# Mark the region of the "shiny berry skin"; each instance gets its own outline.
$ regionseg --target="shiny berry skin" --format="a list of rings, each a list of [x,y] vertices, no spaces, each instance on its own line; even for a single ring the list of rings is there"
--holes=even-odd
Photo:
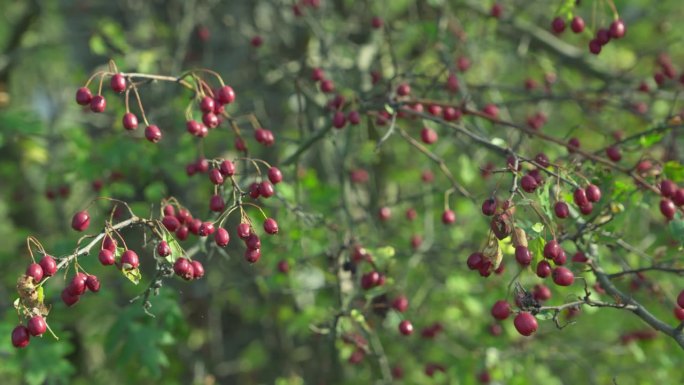
[[[227,160],[223,160],[219,166],[219,171],[225,176],[233,176],[235,173],[235,166],[232,161]]]
[[[240,223],[238,226],[237,231],[238,237],[244,240],[244,239],[248,238],[251,233],[252,233],[250,225],[247,223]]]
[[[552,278],[555,284],[562,286],[571,286],[574,281],[574,275],[570,270],[566,268],[561,266],[562,267],[557,267],[553,270],[552,274]]]
[[[347,116],[347,119],[351,125],[358,125],[360,122],[360,116],[358,111],[350,111]]]
[[[558,218],[563,219],[568,217],[570,213],[569,210],[569,206],[564,202],[556,202],[554,206],[554,210],[555,214]]]
[[[660,210],[663,215],[669,220],[673,219],[675,215],[676,211],[676,207],[674,203],[669,199],[665,198],[660,201]]]
[[[567,256],[564,251],[561,251],[561,253],[553,259],[555,265],[559,266],[565,264],[567,260]]]
[[[122,268],[125,269],[135,269],[139,267],[139,258],[137,254],[133,251],[131,250],[125,250],[121,256],[121,260]]]
[[[515,251],[515,258],[518,263],[522,266],[527,266],[531,263],[532,259],[531,253],[527,247],[520,245],[522,246],[516,246]]]
[[[101,249],[98,255],[98,258],[101,264],[106,266],[115,264],[115,257],[114,253],[107,249]]]
[[[25,275],[32,277],[35,283],[39,283],[43,278],[44,274],[42,267],[38,264],[36,263],[32,263],[27,267]]]
[[[396,92],[398,96],[407,96],[410,94],[411,90],[410,86],[408,84],[404,83],[398,86]]]
[[[332,80],[328,79],[325,79],[321,81],[320,86],[321,91],[325,93],[331,93],[335,90],[335,86]]]
[[[597,31],[595,41],[601,46],[606,45],[611,39],[610,33],[607,29],[603,28],[602,28]]]
[[[616,162],[620,161],[622,156],[620,150],[617,146],[611,146],[606,149],[606,154],[609,159],[615,162]]]
[[[193,279],[199,279],[203,277],[205,273],[205,271],[203,266],[200,261],[194,260],[191,262],[193,273]]]
[[[86,282],[86,287],[92,292],[98,292],[100,289],[100,282],[96,275],[88,275],[85,284]]]
[[[483,203],[481,209],[482,213],[486,216],[493,216],[496,211],[497,207],[497,203],[496,199],[492,198],[487,198]]]
[[[202,237],[208,236],[214,233],[215,232],[215,228],[212,222],[202,222],[198,230],[198,235]]]
[[[195,136],[198,136],[201,131],[202,127],[202,124],[194,120],[190,120],[186,122],[186,128],[187,132]]]
[[[403,313],[404,312],[408,309],[409,304],[408,299],[403,295],[399,296],[393,300],[392,304],[392,308],[399,312]]]
[[[677,185],[672,181],[668,179],[666,179],[661,181],[659,188],[662,196],[668,198],[673,196],[677,190]]]
[[[208,96],[206,96],[201,99],[200,104],[200,110],[205,113],[209,113],[209,112],[213,113],[215,107],[215,103],[214,99]]]
[[[145,128],[145,136],[147,140],[153,143],[158,143],[162,138],[162,133],[158,126],[154,125],[150,125]]]
[[[272,197],[275,193],[275,192],[273,184],[269,181],[262,181],[259,186],[259,193],[262,197],[267,198]]]
[[[234,91],[231,87],[226,85],[222,87],[217,91],[216,96],[217,101],[221,104],[229,104],[233,102],[234,102],[236,96]]]
[[[573,256],[571,260],[573,262],[580,263],[584,263],[588,262],[588,259],[585,254],[581,251],[577,251]]]
[[[30,339],[29,333],[29,329],[22,325],[17,325],[13,330],[11,336],[12,345],[16,348],[22,348],[26,347],[29,343]]]
[[[446,225],[453,224],[456,220],[456,216],[454,211],[452,210],[445,210],[442,215],[441,220],[442,218],[442,223]]]
[[[620,19],[613,21],[610,26],[609,30],[611,38],[618,39],[624,37],[626,32],[626,28],[624,22]]]
[[[544,257],[548,259],[552,259],[556,258],[561,254],[562,250],[560,246],[556,240],[550,240],[552,241],[547,242],[545,246],[544,245],[543,253]]]
[[[521,188],[526,192],[531,193],[535,191],[538,185],[536,179],[532,176],[528,174],[528,175],[523,176],[520,181]]]
[[[170,247],[166,241],[161,241],[157,246],[157,254],[162,257],[166,257],[172,254],[170,253],[172,252]]]
[[[552,271],[551,266],[548,261],[544,260],[541,260],[537,265],[536,272],[537,276],[541,278],[545,278],[549,276],[549,274],[550,276]]]
[[[533,298],[536,300],[541,302],[549,300],[552,296],[550,289],[546,286],[542,284],[536,284],[532,290]]]
[[[361,285],[363,289],[368,290],[378,285],[380,281],[380,274],[376,271],[372,271],[362,275],[361,280]]]
[[[597,55],[601,53],[602,47],[601,43],[596,39],[593,39],[589,41],[589,50],[592,54]]]
[[[183,257],[179,257],[175,262],[173,267],[174,273],[180,277],[185,280],[191,280],[194,275],[193,267],[189,260]]]
[[[495,319],[500,320],[504,320],[509,317],[511,313],[511,309],[510,305],[507,301],[501,300],[497,300],[494,304],[491,309],[491,314]]]
[[[483,254],[479,252],[475,252],[470,255],[467,260],[467,264],[469,269],[472,270],[478,270],[483,265],[484,259],[485,258]]]
[[[684,308],[682,308],[678,306],[677,306],[673,309],[673,313],[676,319],[680,321],[684,321]]]
[[[573,196],[573,198],[576,205],[581,207],[589,203],[589,200],[584,189],[580,188],[578,188],[574,191]]]
[[[103,96],[99,95],[95,95],[92,99],[90,103],[90,108],[92,112],[99,113],[104,112],[104,111],[106,107],[106,100]]]
[[[579,207],[581,215],[590,215],[593,210],[593,204],[590,202],[586,203],[586,204]]]
[[[62,291],[61,296],[62,299],[65,304],[69,307],[73,306],[75,304],[79,301],[80,297],[79,295],[74,295],[69,292],[68,287]]]
[[[261,254],[260,249],[247,249],[245,252],[245,260],[250,263],[256,263],[260,258]]]
[[[127,130],[135,130],[138,126],[138,120],[135,114],[129,112],[123,115],[122,121],[123,127]]]
[[[483,108],[482,112],[489,117],[494,119],[498,119],[499,110],[497,106],[493,104],[488,104]]]
[[[594,202],[594,203],[599,201],[602,195],[599,187],[593,184],[590,184],[585,188],[586,196],[589,202]]]
[[[336,111],[333,116],[332,123],[334,128],[341,129],[346,125],[346,117],[343,111]]]
[[[112,76],[110,81],[110,85],[112,90],[117,93],[122,93],[126,88],[126,80],[123,75],[117,73]]]
[[[244,240],[246,248],[249,249],[260,249],[261,245],[260,238],[257,234],[252,233],[248,238]]]
[[[162,219],[162,223],[166,228],[168,231],[172,232],[176,231],[180,226],[180,221],[174,216],[169,215],[165,215]]]
[[[249,185],[249,196],[254,199],[255,199],[259,198],[260,194],[259,188],[260,190],[260,184],[255,182]]]
[[[89,227],[90,221],[90,217],[88,212],[84,210],[76,213],[72,218],[71,226],[75,230],[80,232],[84,231]]]
[[[202,122],[209,128],[216,128],[219,124],[219,120],[217,116],[212,112],[207,112],[203,114],[202,118]]]
[[[684,204],[684,188],[679,188],[673,193],[672,198],[673,202],[678,206],[683,206]]]
[[[209,178],[211,182],[215,185],[220,185],[224,183],[224,179],[223,175],[220,171],[219,169],[211,169],[209,172]]]
[[[276,167],[270,167],[268,171],[268,178],[270,182],[274,185],[279,183],[282,181],[283,177],[281,171]]]
[[[227,230],[223,228],[218,228],[215,233],[214,238],[216,245],[220,247],[224,247],[227,246],[230,240],[230,236]]]
[[[55,274],[57,270],[57,265],[55,259],[49,255],[45,255],[39,262],[40,267],[42,268],[43,274],[45,277],[49,277]]]
[[[462,114],[463,113],[459,110],[452,107],[446,107],[443,112],[443,118],[447,121],[455,121],[459,120]]]
[[[573,32],[577,34],[583,32],[585,27],[585,23],[582,17],[578,16],[574,16],[571,22],[571,28]]]
[[[75,275],[67,286],[66,290],[70,295],[75,296],[79,296],[83,294],[86,289],[86,285],[87,275],[81,272],[80,272]]]
[[[413,332],[413,326],[410,321],[406,320],[404,320],[400,322],[398,327],[401,334],[407,336],[412,334]]]
[[[438,139],[438,135],[436,131],[430,128],[424,127],[421,131],[421,140],[426,144],[431,144],[435,143]]]
[[[216,212],[222,212],[225,208],[225,203],[223,199],[220,195],[216,194],[217,195],[213,195],[210,199],[210,210]]]
[[[76,102],[80,105],[84,106],[90,104],[93,98],[93,96],[91,92],[88,88],[84,87],[77,89],[76,98]]]
[[[557,34],[564,32],[566,25],[565,21],[561,17],[558,17],[554,18],[551,25],[552,27],[552,31]]]
[[[536,319],[531,313],[527,312],[521,312],[514,318],[514,325],[516,329],[521,335],[525,336],[529,336],[535,332],[538,328],[538,324]]]
[[[325,77],[324,71],[320,68],[315,68],[312,70],[311,79],[312,80],[316,82],[323,80]]]
[[[31,336],[39,336],[46,332],[48,326],[42,316],[36,315],[29,319],[27,326],[28,331]]]
[[[264,223],[264,228],[265,232],[272,235],[278,233],[278,225],[276,221],[272,218],[267,218]]]

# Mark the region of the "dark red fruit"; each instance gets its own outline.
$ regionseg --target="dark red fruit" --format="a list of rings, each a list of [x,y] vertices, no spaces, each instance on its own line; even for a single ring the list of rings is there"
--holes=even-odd
[[[562,267],[557,267],[553,270],[552,274],[552,278],[555,284],[562,286],[571,286],[574,281],[574,275],[570,270],[566,268],[561,266]]]
[[[218,126],[219,124],[219,120],[217,116],[212,112],[205,112],[202,117],[202,121],[209,129],[214,128]]]
[[[166,228],[168,231],[172,232],[176,231],[180,226],[180,221],[174,216],[169,215],[165,215],[162,219],[162,223]]]
[[[39,336],[47,331],[47,325],[42,316],[36,315],[29,319],[27,326],[27,328],[31,336]]]
[[[260,258],[261,254],[260,249],[247,249],[245,252],[245,260],[250,263],[256,263]]]
[[[609,159],[615,162],[616,162],[620,161],[622,156],[621,153],[620,149],[616,146],[611,146],[606,149],[606,154]]]
[[[202,222],[198,230],[198,235],[202,237],[208,236],[214,233],[215,232],[215,228],[212,222]]]
[[[203,277],[205,273],[205,271],[203,266],[200,261],[194,260],[191,262],[193,273],[193,279],[199,279]]]
[[[286,274],[288,273],[290,269],[289,264],[287,260],[280,260],[277,265],[277,268],[280,273]]]
[[[227,246],[230,240],[229,232],[226,229],[222,228],[218,228],[214,236],[215,243],[220,247],[224,247]]]
[[[139,257],[134,251],[130,250],[125,250],[121,256],[121,262],[123,270],[135,269],[139,267]]]
[[[153,143],[158,143],[162,138],[162,133],[158,126],[154,125],[150,125],[145,128],[145,136],[147,140]]]
[[[122,75],[118,73],[112,76],[110,81],[110,85],[112,90],[117,93],[122,93],[126,88],[126,80],[123,75]]]
[[[532,291],[533,297],[535,300],[541,302],[549,300],[552,296],[550,289],[546,286],[542,284],[538,284],[536,285],[535,285]]]
[[[189,260],[183,257],[179,257],[175,262],[173,267],[174,273],[185,280],[191,280],[194,275],[193,267]]]
[[[475,252],[470,255],[467,260],[467,264],[469,269],[472,270],[476,270],[480,269],[483,265],[484,260],[485,258],[483,254],[479,252]]]
[[[115,264],[115,255],[110,250],[106,249],[102,249],[99,253],[98,258],[101,264],[106,266]]]
[[[44,274],[42,267],[38,264],[36,263],[32,263],[27,267],[25,275],[32,277],[35,283],[39,283],[42,279]]]
[[[201,100],[199,106],[201,111],[205,113],[209,113],[209,112],[213,113],[215,107],[215,103],[214,99],[208,96],[204,96]]]
[[[569,216],[569,206],[564,202],[557,202],[554,206],[554,211],[556,216],[561,219],[566,218]]]
[[[490,11],[490,15],[495,18],[497,19],[501,18],[503,10],[503,6],[499,3],[494,3],[496,4],[493,4]]]
[[[675,215],[676,211],[676,207],[674,203],[669,199],[665,198],[660,201],[660,210],[663,215],[669,220],[673,219]]]
[[[228,104],[232,103],[235,99],[235,93],[232,87],[226,85],[222,87],[217,91],[216,96],[217,101],[221,104]]]
[[[551,266],[549,262],[545,260],[541,260],[537,265],[536,272],[537,276],[541,278],[545,278],[551,275],[552,270]]]
[[[250,225],[247,223],[240,223],[238,226],[237,231],[238,237],[242,239],[247,239],[252,232],[251,229]]]
[[[524,191],[530,193],[534,192],[538,185],[536,179],[532,176],[528,174],[528,175],[523,176],[520,181],[521,186]]]
[[[535,332],[538,328],[538,324],[536,319],[533,315],[528,312],[521,312],[514,318],[514,325],[516,329],[521,335],[525,336],[529,336]]]
[[[445,210],[442,215],[441,219],[443,224],[447,225],[452,224],[455,222],[456,218],[455,212],[452,210]]]
[[[567,257],[564,251],[561,251],[561,252],[558,256],[553,259],[555,265],[559,266],[565,264],[567,260]]]
[[[611,38],[609,30],[605,29],[606,28],[602,28],[597,31],[595,40],[602,46],[607,44],[610,40]]]
[[[166,241],[161,241],[157,246],[157,252],[159,256],[164,257],[171,255],[172,250]]]
[[[588,259],[585,254],[581,251],[577,251],[573,256],[571,260],[573,262],[580,263],[584,263],[588,262]]]
[[[408,308],[409,304],[408,300],[405,295],[401,295],[399,296],[393,300],[392,304],[392,308],[399,312],[405,312]]]
[[[682,308],[678,306],[677,306],[673,309],[673,313],[676,319],[680,321],[684,321],[684,308]]]
[[[398,96],[407,96],[410,94],[411,90],[410,86],[408,84],[404,83],[401,83],[397,88],[396,92]]]
[[[209,178],[212,183],[216,185],[220,185],[224,183],[224,179],[223,175],[220,171],[219,169],[211,169],[209,172]]]
[[[589,41],[589,51],[593,54],[597,55],[601,53],[602,47],[601,43],[596,39],[593,39]]]
[[[594,203],[599,201],[602,195],[599,187],[593,184],[589,184],[586,188],[585,190],[586,194],[586,198],[587,198],[589,202],[594,202]]]
[[[14,347],[18,348],[22,348],[26,347],[29,343],[30,338],[29,333],[29,329],[22,325],[17,325],[13,330],[11,336],[11,340]]]
[[[413,326],[410,321],[406,320],[404,320],[399,323],[399,329],[400,333],[407,336],[413,333]]]
[[[223,160],[225,161],[222,161],[219,167],[219,171],[225,176],[233,176],[235,173],[235,166],[232,161],[227,160]]]
[[[84,293],[86,289],[86,285],[87,275],[79,271],[72,279],[68,285],[65,290],[72,296],[79,296]]]
[[[225,203],[223,199],[220,195],[216,194],[217,195],[213,195],[210,199],[210,204],[209,206],[211,211],[218,212],[222,212],[225,208]]]
[[[618,39],[624,37],[626,32],[626,28],[624,22],[620,19],[613,21],[610,26],[609,30],[611,38]]]
[[[252,233],[248,238],[244,240],[246,248],[249,249],[260,249],[261,245],[260,238],[257,234]]]
[[[515,257],[517,262],[522,266],[527,266],[531,263],[532,257],[530,252],[528,248],[524,246],[520,245],[522,246],[517,246],[515,249]]]
[[[276,221],[272,218],[267,218],[264,223],[264,229],[266,233],[270,234],[274,234],[278,233],[278,225]]]
[[[96,113],[100,113],[104,111],[106,107],[106,102],[105,98],[101,95],[95,95],[90,102],[90,110]]]
[[[682,290],[679,294],[677,298],[677,303],[680,307],[684,308],[684,290]]]
[[[49,277],[55,274],[57,270],[57,266],[56,262],[53,257],[49,255],[45,255],[39,262],[40,267],[42,268],[43,274],[44,276]]]
[[[360,122],[360,116],[358,111],[350,111],[347,116],[347,120],[348,120],[350,124],[354,125],[358,125]]]
[[[68,287],[62,291],[61,296],[62,299],[65,304],[69,307],[73,306],[75,304],[79,301],[80,297],[79,295],[74,295],[70,293],[69,292]]]
[[[367,290],[372,288],[378,285],[380,281],[380,274],[376,271],[372,271],[362,275],[361,280],[361,285],[363,289]]]
[[[672,181],[668,179],[664,179],[666,180],[661,181],[660,186],[661,195],[664,197],[668,198],[673,196],[677,190],[678,188],[676,184]]]
[[[560,246],[556,240],[555,239],[546,243],[544,247],[543,252],[544,257],[548,259],[552,259],[556,258],[561,254],[562,250]]]
[[[509,317],[511,313],[511,309],[510,305],[507,301],[503,300],[499,300],[494,303],[491,309],[491,314],[495,319],[500,320],[504,320]]]
[[[584,189],[580,188],[576,188],[573,194],[573,198],[576,205],[581,207],[589,203],[589,200]]]
[[[431,144],[435,143],[438,139],[438,135],[436,131],[430,128],[426,127],[424,127],[421,131],[421,140],[426,144]]]
[[[92,292],[98,292],[100,289],[100,282],[96,275],[88,275],[85,282],[86,283],[86,287]]]
[[[566,24],[564,19],[560,17],[555,17],[557,18],[554,18],[551,24],[552,30],[554,33],[558,34],[563,33],[566,27]]]
[[[583,32],[583,31],[585,27],[585,23],[582,17],[578,16],[574,16],[571,22],[571,28],[573,32],[577,34]]]
[[[382,28],[383,24],[383,20],[379,17],[378,16],[374,16],[371,20],[371,25],[374,29],[378,29]]]
[[[497,206],[497,202],[495,198],[487,198],[483,203],[481,209],[482,213],[487,216],[492,216],[496,212]]]
[[[580,211],[582,215],[590,215],[593,210],[593,204],[589,202],[579,207]]]
[[[83,106],[88,105],[91,103],[93,97],[91,92],[88,88],[84,87],[77,89],[76,98],[76,100],[78,104]]]
[[[684,188],[680,188],[675,191],[675,192],[672,197],[673,202],[678,206],[683,206],[684,204]]]
[[[578,138],[572,138],[568,141],[568,145],[567,147],[569,152],[572,153],[577,149],[578,149],[581,147],[580,142]]]
[[[89,227],[90,221],[90,217],[88,212],[86,210],[75,213],[72,219],[71,225],[74,230],[79,231],[85,231]]]
[[[276,167],[270,167],[268,171],[268,178],[271,183],[275,185],[281,182],[283,178],[282,175],[281,171]]]
[[[123,127],[127,130],[135,130],[138,126],[138,120],[135,114],[129,112],[125,114],[124,115],[122,121]]]
[[[334,91],[335,87],[334,82],[329,79],[325,79],[321,81],[320,86],[321,91],[325,93],[331,93]]]
[[[498,119],[499,110],[497,106],[493,104],[488,104],[483,108],[482,112],[489,117],[493,119]]]
[[[202,124],[194,120],[190,120],[186,122],[186,128],[187,132],[195,136],[199,135],[202,129]]]

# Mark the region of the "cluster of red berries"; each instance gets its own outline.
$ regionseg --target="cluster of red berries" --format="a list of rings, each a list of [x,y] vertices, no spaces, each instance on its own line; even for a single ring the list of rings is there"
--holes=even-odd
[[[29,319],[27,325],[19,325],[14,328],[11,335],[11,340],[14,347],[19,348],[25,347],[29,344],[31,336],[35,337],[40,336],[45,333],[47,329],[47,325],[43,317],[39,315],[35,315]]]
[[[593,54],[598,55],[601,51],[603,46],[604,46],[614,39],[619,39],[625,36],[626,32],[626,28],[625,23],[620,19],[616,19],[618,20],[613,21],[608,28],[599,28],[594,39],[590,40],[589,45],[589,51]]]
[[[566,20],[559,16],[552,20],[551,27],[552,31],[556,34],[560,34],[564,32],[566,28]],[[571,29],[574,33],[578,34],[584,31],[585,26],[585,22],[581,16],[574,16],[571,21],[570,24]]]
[[[673,219],[676,213],[678,207],[684,207],[684,188],[680,188],[672,181],[668,179],[663,179],[660,184],[660,192],[663,197],[660,202],[660,212],[669,220]]]
[[[225,110],[225,106],[235,101],[235,93],[231,86],[225,85],[213,92],[213,96],[206,95],[200,98],[198,106],[202,114],[202,123],[191,119],[186,122],[186,129],[189,134],[201,138],[206,137],[211,129],[218,127],[222,122],[222,117]],[[128,115],[135,117],[132,113],[127,113],[124,117],[124,127],[130,130],[137,127],[130,127],[126,125],[126,118]]]

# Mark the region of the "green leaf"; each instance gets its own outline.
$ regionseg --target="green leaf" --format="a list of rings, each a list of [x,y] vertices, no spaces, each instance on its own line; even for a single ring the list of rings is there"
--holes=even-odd
[[[171,254],[165,257],[165,258],[169,263],[173,263],[184,254],[184,252],[180,244],[177,240],[169,231],[164,228],[163,236],[163,240],[167,242],[171,250]]]
[[[140,283],[141,277],[142,279],[139,269],[135,268],[137,269],[131,269],[125,270],[127,269],[122,269],[122,274],[132,282],[136,285]]]

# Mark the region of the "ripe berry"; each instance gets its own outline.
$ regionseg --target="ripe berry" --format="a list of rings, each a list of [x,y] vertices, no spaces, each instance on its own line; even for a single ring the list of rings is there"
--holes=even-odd
[[[527,266],[531,263],[532,257],[530,252],[528,248],[524,246],[520,245],[522,246],[517,246],[515,249],[515,257],[517,262],[522,266]]]
[[[574,191],[573,196],[573,198],[576,205],[581,207],[589,203],[589,200],[584,189],[580,188],[578,188]]]
[[[570,270],[566,268],[561,266],[562,267],[557,267],[553,270],[552,274],[552,278],[555,284],[562,286],[571,286],[574,281],[574,275]]]
[[[424,127],[421,131],[421,139],[424,143],[428,144],[432,144],[438,140],[438,135],[436,131],[430,128]]]
[[[320,68],[315,68],[312,70],[311,79],[316,82],[323,80],[325,77],[324,71]]]
[[[514,325],[516,329],[521,335],[525,336],[529,336],[535,332],[538,328],[538,324],[536,319],[533,315],[528,312],[521,312],[514,318]]]
[[[672,199],[674,203],[678,206],[683,206],[684,204],[684,188],[680,188],[676,190],[672,196]]]
[[[401,295],[399,296],[393,300],[392,304],[392,308],[399,312],[403,313],[404,312],[408,309],[409,304],[408,300],[405,295]]]
[[[174,216],[169,215],[165,215],[162,219],[162,224],[171,232],[173,232],[177,230],[180,226],[180,221]]]
[[[583,31],[585,27],[585,23],[582,17],[578,16],[574,16],[571,22],[571,28],[573,32],[577,34],[583,32]]]
[[[329,79],[325,79],[321,81],[320,86],[321,91],[325,93],[332,93],[335,89],[334,82]]]
[[[222,87],[217,91],[216,96],[217,101],[221,104],[228,104],[232,103],[235,99],[235,93],[232,87],[226,85]]]
[[[191,134],[191,135],[198,136],[202,130],[202,124],[194,120],[190,120],[186,122],[186,128],[187,132]]]
[[[215,228],[212,222],[202,222],[198,230],[198,235],[202,237],[208,236],[214,233],[215,232]]]
[[[497,19],[501,18],[503,9],[503,7],[500,3],[497,3],[493,4],[490,11],[490,15],[495,18]]]
[[[72,217],[72,221],[71,225],[74,230],[79,231],[85,231],[89,227],[90,221],[90,217],[87,211],[83,209],[83,211],[78,212]]]
[[[245,252],[245,260],[250,263],[256,263],[260,258],[261,254],[260,249],[247,249]]]
[[[248,238],[244,240],[246,248],[249,249],[260,249],[261,245],[260,238],[257,234],[252,233]]]
[[[233,176],[235,173],[235,166],[232,161],[227,160],[223,160],[219,166],[219,171],[225,176]]]
[[[536,180],[533,176],[528,174],[528,175],[523,176],[520,181],[520,184],[523,190],[529,193],[530,193],[534,192],[538,185]]]
[[[230,238],[229,234],[227,230],[223,228],[218,228],[216,231],[214,238],[215,242],[219,247],[223,247],[227,246],[230,240]]]
[[[162,133],[158,126],[154,125],[150,125],[145,128],[145,136],[147,140],[153,143],[155,143],[159,142],[162,138]]]
[[[552,24],[552,29],[554,33],[559,34],[563,32],[565,30],[566,26],[565,22],[562,17],[557,17],[553,19]]]
[[[29,335],[29,329],[22,325],[17,325],[13,330],[11,336],[11,340],[14,347],[18,348],[22,348],[26,347],[29,343],[30,336]]]
[[[396,92],[398,96],[408,96],[410,93],[411,89],[409,85],[405,83],[401,83],[397,88]]]
[[[399,323],[399,329],[400,333],[407,336],[413,333],[413,326],[410,321],[406,320],[404,320]]]
[[[193,267],[189,260],[183,257],[179,257],[175,262],[173,267],[174,273],[185,280],[191,280],[194,275]]]
[[[668,197],[668,198],[673,196],[677,190],[677,185],[672,181],[668,179],[664,179],[660,184],[660,188],[661,194],[664,197]]]
[[[347,120],[348,120],[350,124],[354,125],[358,125],[360,122],[360,116],[358,112],[359,111],[350,111],[347,116]]]
[[[457,67],[461,72],[465,72],[470,68],[471,64],[470,59],[467,57],[462,56],[457,59]]]
[[[135,114],[129,112],[125,114],[124,115],[122,121],[123,127],[127,130],[135,130],[138,126],[138,120]]]
[[[556,240],[555,239],[546,243],[543,250],[543,254],[545,258],[549,259],[553,259],[557,257],[561,254],[562,250],[560,246]]]
[[[601,191],[599,187],[593,184],[590,184],[585,188],[586,196],[589,202],[597,202],[600,200],[601,196]]]
[[[277,265],[277,268],[280,273],[286,274],[288,273],[290,268],[287,260],[280,260]]]
[[[593,39],[589,41],[589,50],[592,54],[597,55],[601,53],[602,47],[601,43],[596,39]]]
[[[83,294],[86,289],[86,285],[87,275],[81,272],[80,272],[75,275],[67,286],[66,290],[70,295],[75,296],[79,296]]]
[[[86,282],[86,287],[92,292],[98,292],[100,289],[100,282],[98,278],[94,275],[88,275],[85,284]]]
[[[551,273],[551,266],[548,261],[544,260],[541,260],[537,265],[536,272],[537,276],[541,278],[545,278],[549,276]]]
[[[376,271],[372,271],[362,275],[361,280],[361,285],[363,289],[367,290],[378,285],[380,280],[380,274]]]
[[[606,149],[606,154],[609,159],[615,162],[617,162],[621,160],[621,153],[620,149],[616,146],[611,146]]]
[[[110,250],[106,249],[102,249],[99,253],[98,258],[101,264],[106,266],[115,264],[115,255]]]
[[[619,19],[612,22],[609,30],[611,38],[619,39],[620,38],[624,37],[624,36],[626,32],[626,28],[624,22],[620,19]]]
[[[568,205],[564,202],[557,202],[554,206],[554,211],[556,216],[561,219],[566,218],[569,216],[569,209]]]
[[[590,215],[593,210],[593,204],[589,202],[579,207],[582,215]]]
[[[266,233],[270,234],[274,234],[278,233],[278,225],[276,221],[272,218],[267,218],[264,223],[264,229]]]
[[[498,119],[499,110],[497,106],[493,104],[487,104],[483,109],[483,113],[489,117],[494,119]]]
[[[275,192],[274,187],[272,183],[268,181],[262,181],[259,185],[258,191],[259,191],[260,196],[265,197],[263,198],[268,198],[274,195]]]
[[[680,321],[684,321],[684,308],[682,308],[678,306],[677,306],[673,309],[673,313],[676,319]]]
[[[80,297],[79,295],[74,295],[70,293],[69,292],[68,287],[62,291],[61,296],[62,299],[65,304],[69,307],[73,306],[75,304],[79,301]]]
[[[459,81],[456,75],[452,73],[450,73],[447,78],[446,87],[449,92],[454,93],[458,92],[458,91],[460,87]],[[445,120],[450,120],[446,118],[446,108],[444,111],[445,115]],[[449,106],[447,109],[450,108]]]
[[[35,283],[39,283],[42,279],[44,274],[42,267],[38,264],[36,263],[32,263],[27,267],[25,275],[32,277],[34,279]]]
[[[498,300],[493,305],[491,310],[491,314],[495,319],[500,320],[504,320],[510,316],[511,312],[510,304],[504,300]]]
[[[49,256],[50,255],[45,255],[39,262],[40,267],[42,268],[43,274],[44,276],[49,277],[55,274],[57,270],[57,266],[56,262],[53,257]]]
[[[378,212],[378,216],[381,221],[386,221],[390,219],[391,217],[391,209],[388,207],[382,207]]]
[[[374,29],[378,29],[382,28],[383,24],[383,20],[378,16],[374,16],[371,20],[371,25]]]
[[[214,99],[208,96],[205,96],[201,99],[200,104],[200,110],[205,113],[209,113],[209,112],[213,113],[215,107],[215,103]]]
[[[660,201],[660,210],[663,215],[669,220],[673,219],[675,215],[676,211],[676,207],[675,204],[669,199],[665,198]]]
[[[216,128],[219,124],[219,120],[217,116],[217,115],[212,112],[205,112],[202,117],[202,122],[209,128]]]
[[[91,92],[88,88],[84,87],[77,89],[76,98],[76,100],[78,104],[83,106],[88,105],[91,103],[93,97]]]
[[[417,213],[415,209],[413,208],[409,208],[406,212],[406,217],[409,221],[413,221],[417,217]]]
[[[113,91],[117,93],[122,93],[126,88],[126,80],[123,75],[122,75],[118,73],[112,76],[110,81],[110,85]]]
[[[101,95],[95,95],[90,102],[90,110],[96,113],[100,113],[104,111],[106,107],[106,102],[105,98]]]
[[[442,215],[442,223],[446,225],[452,224],[455,222],[456,218],[455,212],[452,210],[445,210]]]
[[[346,124],[346,117],[343,111],[335,111],[332,121],[333,126],[338,129],[343,129]]]
[[[443,118],[447,121],[455,121],[459,120],[462,114],[463,113],[459,110],[452,107],[446,107],[443,112]]]
[[[218,212],[222,212],[225,208],[225,203],[223,199],[220,195],[216,194],[217,195],[213,195],[210,199],[210,204],[209,206],[211,211]]]
[[[567,259],[567,257],[564,251],[562,249],[561,252],[557,257],[553,258],[554,264],[558,266],[563,265],[566,263]]]
[[[475,252],[470,255],[467,260],[467,264],[469,269],[472,270],[478,270],[483,264],[484,258],[485,258],[483,254],[479,252]]]
[[[573,256],[571,260],[573,262],[580,263],[584,263],[588,262],[588,259],[585,254],[581,251],[577,251]]]
[[[220,171],[219,169],[211,169],[209,172],[209,178],[211,182],[215,185],[220,185],[224,183],[224,179],[223,175]]]
[[[251,38],[250,43],[253,47],[257,48],[261,46],[263,42],[263,38],[260,36],[258,35]]]
[[[42,316],[36,315],[29,319],[28,323],[27,328],[31,336],[39,336],[46,332],[48,326]]]
[[[139,258],[138,256],[134,251],[130,250],[125,250],[121,256],[121,260],[122,268],[126,270],[133,269],[135,269],[139,267]]]
[[[164,257],[171,255],[171,251],[172,252],[170,247],[166,241],[162,241],[158,244],[157,248],[157,252],[159,256]]]
[[[244,240],[244,239],[248,238],[251,233],[251,228],[249,224],[247,223],[240,223],[238,226],[237,231],[238,237]]]
[[[546,286],[542,284],[536,284],[532,290],[533,298],[536,300],[541,302],[549,300],[552,296],[550,289]]]
[[[491,216],[496,212],[497,206],[497,202],[495,198],[487,198],[483,203],[481,208],[482,212],[485,216]]]
[[[193,273],[193,279],[199,279],[203,277],[205,273],[202,263],[196,260],[194,260],[191,262]]]
[[[603,28],[602,28],[597,31],[595,41],[602,46],[607,44],[610,40],[611,38],[610,33],[607,29]]]
[[[413,234],[411,238],[411,245],[414,250],[419,248],[421,246],[422,242],[423,241],[421,236],[417,234]]]

